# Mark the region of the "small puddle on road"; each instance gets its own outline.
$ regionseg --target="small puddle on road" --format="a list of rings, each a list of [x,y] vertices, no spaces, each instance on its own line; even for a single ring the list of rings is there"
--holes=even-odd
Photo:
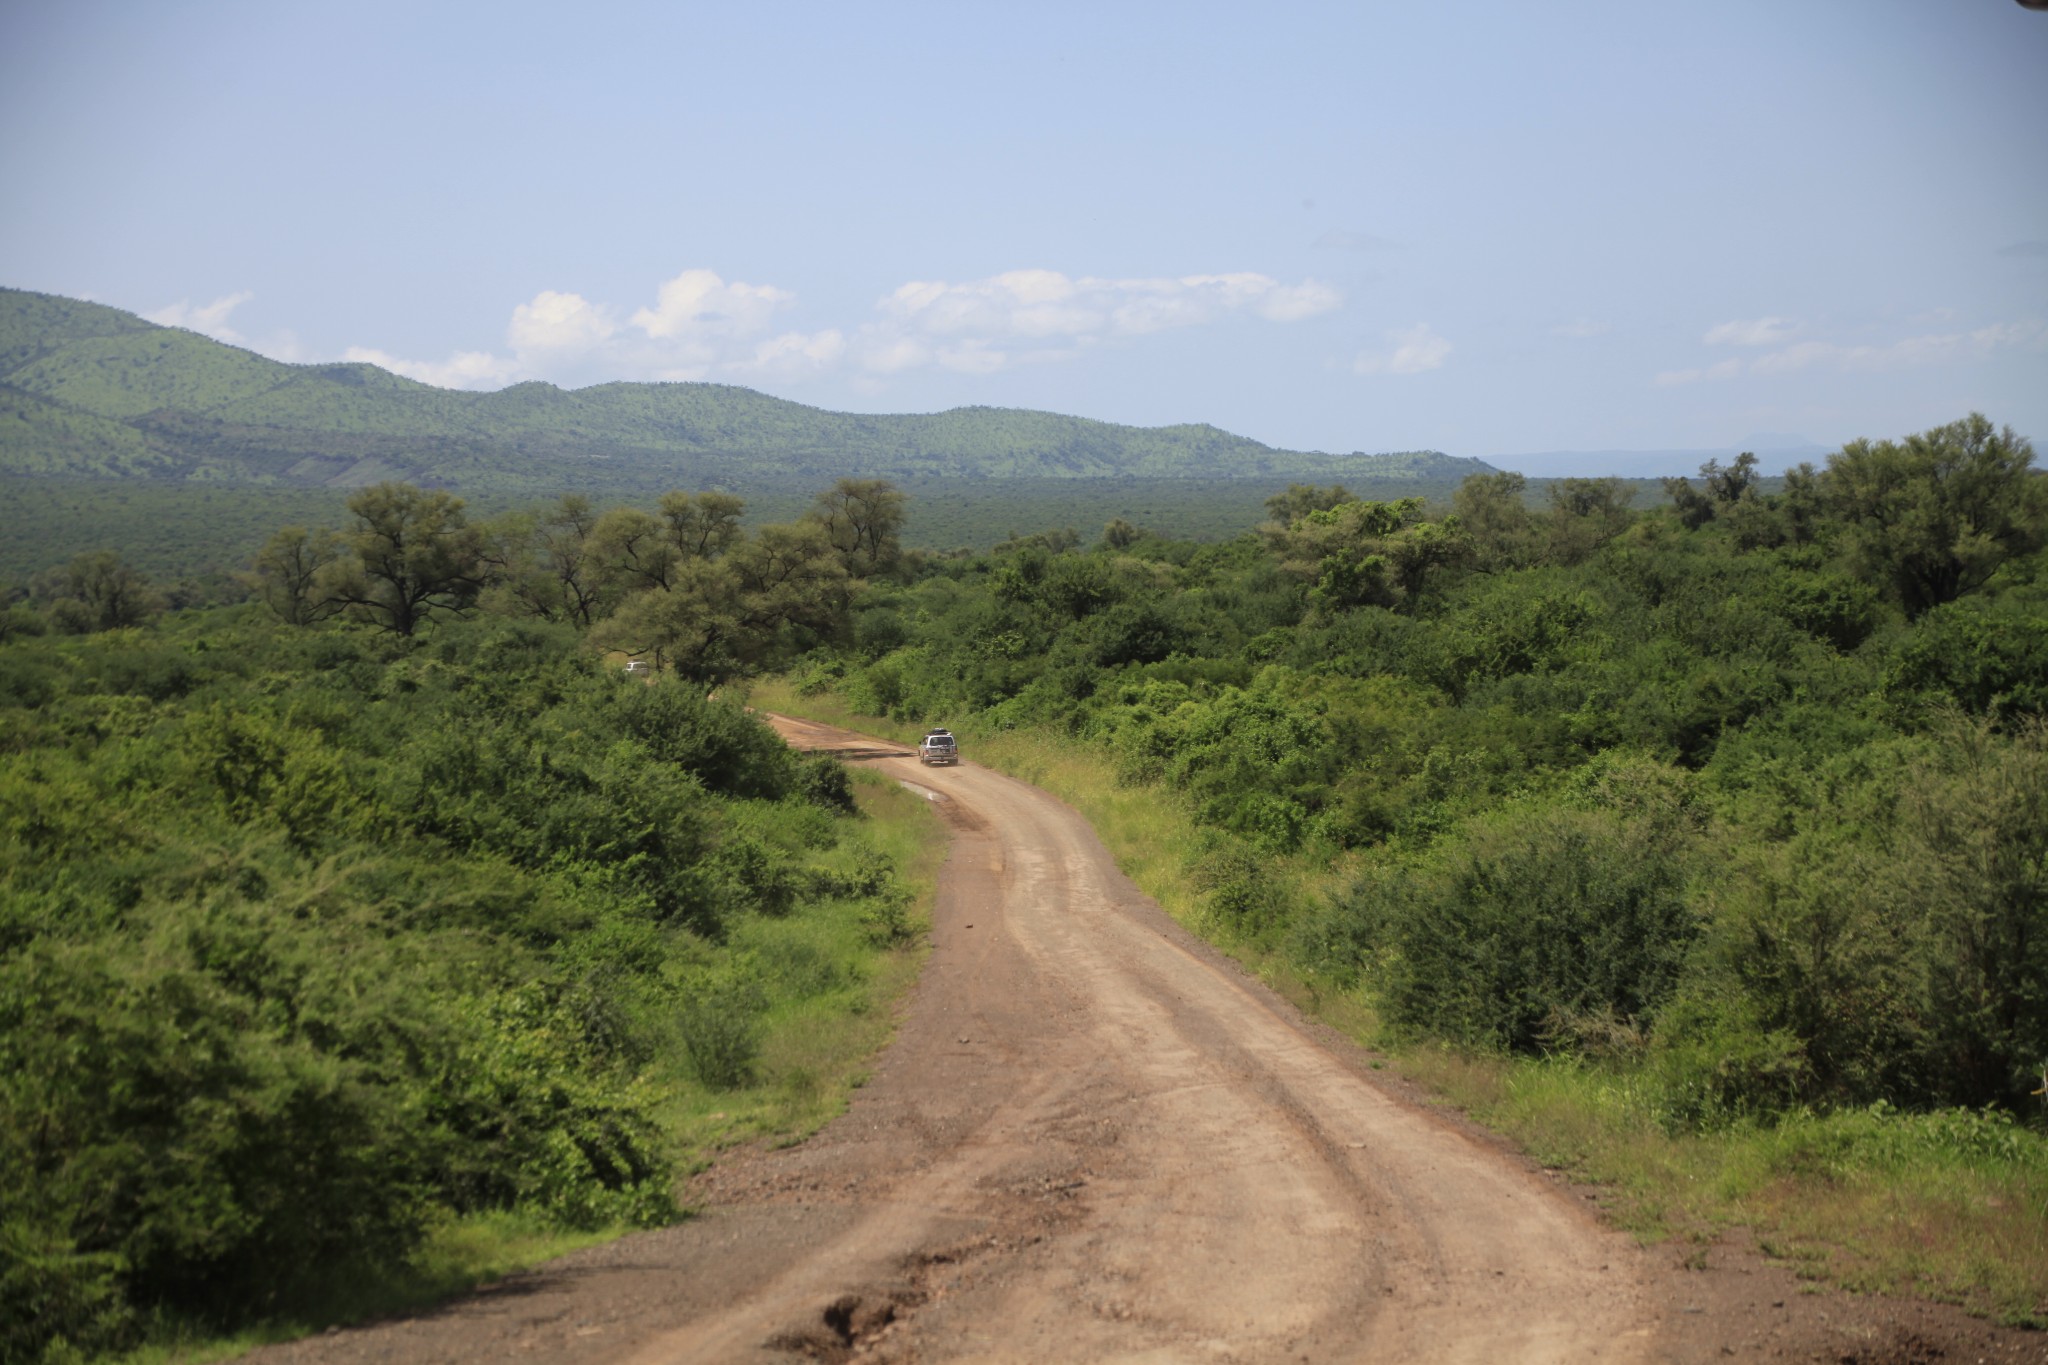
[[[905,789],[926,799],[933,802],[944,802],[952,799],[944,794],[906,779],[898,779],[899,785]]]

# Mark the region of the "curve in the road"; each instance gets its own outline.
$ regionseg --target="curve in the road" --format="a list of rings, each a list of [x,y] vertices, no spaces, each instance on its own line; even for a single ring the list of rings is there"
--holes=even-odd
[[[968,763],[916,778],[952,806],[957,836],[922,1011],[942,1017],[964,1055],[979,1055],[986,1110],[927,1166],[899,1176],[885,1201],[754,1298],[656,1343],[638,1359],[731,1359],[832,1302],[875,1300],[919,1258],[962,1231],[1016,1221],[1001,1192],[1060,1184],[1074,1194],[1055,1229],[930,1288],[892,1335],[928,1358],[1166,1358],[1553,1361],[1638,1358],[1655,1325],[1630,1244],[1523,1166],[1379,1089],[1359,1065],[1315,1041],[1289,1009],[1192,941],[1122,875],[1081,816],[1037,789]],[[829,728],[776,718],[795,745],[845,751],[858,741]],[[914,1093],[914,1077],[889,1078]]]
[[[1369,1063],[1172,922],[1119,871],[1084,819],[1046,793],[970,763],[926,770],[902,747],[806,722],[772,718],[792,744],[872,763],[929,795],[954,836],[934,907],[931,958],[874,1073],[845,1115],[796,1149],[734,1154],[697,1181],[701,1217],[577,1254],[426,1314],[267,1349],[264,1361],[781,1361],[809,1359],[1089,1361],[1629,1361],[1649,1358],[1661,1300],[1639,1251],[1521,1161],[1376,1084]]]

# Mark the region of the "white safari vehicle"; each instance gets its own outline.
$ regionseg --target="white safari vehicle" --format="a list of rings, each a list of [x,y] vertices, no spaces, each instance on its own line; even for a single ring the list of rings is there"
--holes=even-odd
[[[958,762],[958,745],[949,730],[941,728],[928,731],[919,746],[920,763],[927,766],[937,764],[954,764]]]

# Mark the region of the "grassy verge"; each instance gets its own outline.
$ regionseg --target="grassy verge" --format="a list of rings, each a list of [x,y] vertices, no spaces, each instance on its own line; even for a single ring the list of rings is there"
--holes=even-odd
[[[1971,1113],[1916,1115],[1865,1111],[1798,1117],[1706,1133],[1670,1132],[1660,1123],[1649,1078],[1623,1067],[1479,1055],[1392,1039],[1382,1029],[1369,1000],[1305,981],[1280,954],[1233,934],[1205,912],[1190,864],[1200,836],[1184,810],[1155,789],[1118,787],[1110,766],[1094,749],[1063,737],[1023,732],[983,733],[956,725],[966,756],[1044,788],[1079,808],[1128,874],[1175,917],[1232,953],[1299,1005],[1387,1057],[1393,1068],[1515,1142],[1540,1161],[1602,1188],[1609,1217],[1646,1241],[1683,1240],[1701,1257],[1723,1229],[1746,1225],[1766,1252],[1791,1263],[1807,1278],[1856,1290],[1922,1294],[2016,1324],[2048,1326],[2048,1143],[2038,1133]],[[784,683],[758,687],[756,705],[894,738],[913,733],[900,724],[853,713],[835,696],[802,696]],[[1297,900],[1315,895],[1344,874],[1340,870],[1277,859],[1271,873],[1287,882]]]
[[[834,901],[785,918],[752,918],[734,931],[730,949],[747,964],[767,998],[757,1057],[745,1082],[727,1089],[708,1086],[679,1063],[672,1080],[672,1117],[687,1172],[702,1169],[721,1149],[752,1140],[784,1145],[800,1141],[843,1111],[851,1092],[866,1081],[868,1065],[894,1032],[894,1005],[915,978],[924,958],[924,932],[945,846],[944,834],[926,803],[877,773],[852,772],[861,810],[870,817],[867,841],[890,859],[912,891],[912,902],[900,940],[892,946],[878,943],[869,908],[856,901]]]
[[[752,1141],[784,1146],[801,1141],[842,1112],[894,1030],[897,1004],[923,965],[929,910],[945,848],[945,834],[926,804],[875,772],[852,772],[867,845],[888,858],[911,895],[894,934],[877,933],[872,904],[849,898],[820,902],[779,918],[755,916],[739,924],[715,954],[760,992],[752,1061],[740,1083],[722,1088],[708,1085],[687,1064],[678,1034],[661,1084],[670,1097],[664,1112],[685,1175],[702,1170],[723,1150]],[[338,1281],[327,1297],[249,1330],[223,1337],[160,1322],[146,1347],[119,1358],[128,1365],[195,1364],[234,1357],[259,1346],[312,1335],[328,1326],[408,1313],[575,1250],[615,1239],[630,1230],[624,1226],[570,1234],[516,1213],[489,1213],[444,1221],[407,1264]]]

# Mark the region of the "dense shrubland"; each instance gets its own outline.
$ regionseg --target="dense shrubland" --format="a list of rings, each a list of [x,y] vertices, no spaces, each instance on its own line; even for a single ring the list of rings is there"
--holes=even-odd
[[[771,1082],[806,1091],[822,1078],[764,1054],[764,1021],[814,1008],[865,1010],[867,961],[909,934],[899,870],[855,817],[854,788],[836,762],[798,758],[736,704],[683,681],[828,637],[885,535],[821,521],[749,538],[713,516],[721,546],[671,547],[675,582],[593,588],[609,609],[639,602],[655,623],[640,640],[673,667],[650,686],[602,660],[574,596],[576,518],[473,528],[447,496],[387,485],[358,495],[352,527],[280,533],[253,579],[269,604],[169,614],[115,554],[88,556],[45,581],[36,604],[13,607],[0,656],[0,1358],[61,1360],[168,1330],[291,1315],[335,1282],[391,1272],[451,1219],[508,1211],[540,1226],[593,1230],[674,1217],[678,1097]],[[719,652],[682,637],[644,600],[661,593],[733,612]],[[790,587],[797,557],[832,590],[823,609]]]
[[[1182,856],[1215,928],[1279,954],[1323,988],[1363,992],[1396,1030],[1482,1048],[1611,1062],[1654,1080],[1654,1108],[1674,1130],[1837,1106],[1993,1107],[2037,1121],[2048,1048],[2048,487],[2025,441],[1975,417],[1897,442],[1856,442],[1766,496],[1748,458],[1670,484],[1670,506],[1638,512],[1617,480],[1561,480],[1540,501],[1511,473],[1470,478],[1447,510],[1298,485],[1273,498],[1263,531],[1220,544],[1172,543],[1118,522],[1091,548],[1031,537],[870,592],[854,608],[851,644],[812,654],[793,680],[870,713],[979,731],[1037,730],[1071,736],[1112,759],[1118,781],[1171,793],[1202,833]]]

